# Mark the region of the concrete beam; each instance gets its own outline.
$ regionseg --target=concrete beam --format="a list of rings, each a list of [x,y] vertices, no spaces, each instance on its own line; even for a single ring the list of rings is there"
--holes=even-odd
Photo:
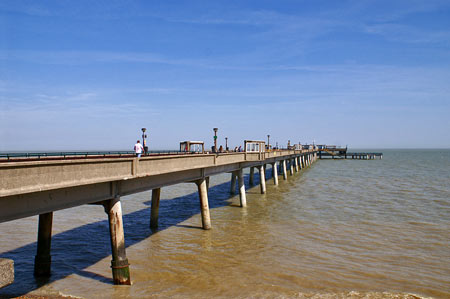
[[[14,261],[10,259],[8,259],[0,258],[0,288],[2,288],[11,284],[14,282]]]

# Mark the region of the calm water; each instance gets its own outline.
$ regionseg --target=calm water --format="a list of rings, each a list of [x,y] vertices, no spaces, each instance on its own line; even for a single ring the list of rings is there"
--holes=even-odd
[[[450,298],[450,150],[384,150],[383,160],[323,160],[284,181],[280,176],[280,186],[274,186],[268,169],[267,195],[259,195],[259,185],[250,189],[247,183],[248,208],[240,208],[238,196],[229,196],[229,174],[212,177],[209,196],[213,229],[209,231],[202,231],[196,185],[182,184],[162,189],[160,212],[160,230],[152,232],[149,228],[150,192],[124,197],[123,202],[127,254],[131,264],[132,286],[114,286],[111,279],[109,238],[106,214],[101,206],[86,206],[55,212],[52,244],[53,274],[49,282],[34,280],[32,273],[36,245],[37,217],[0,224],[0,256],[14,259],[16,264],[16,283],[0,291],[0,295],[32,293],[37,294],[65,294],[87,298],[204,297],[280,297],[333,298],[338,297],[367,298],[394,297],[398,295],[413,294],[427,297]]]

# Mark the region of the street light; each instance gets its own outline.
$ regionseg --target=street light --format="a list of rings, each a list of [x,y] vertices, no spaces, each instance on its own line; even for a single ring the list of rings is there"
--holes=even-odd
[[[228,150],[228,137],[225,137],[226,145],[225,149],[226,149],[227,152]]]
[[[214,134],[214,152],[217,152],[217,134],[218,128],[213,128]]]
[[[267,145],[267,149],[270,149],[270,135],[268,134],[267,136],[268,140]]]
[[[144,151],[144,153],[147,153],[148,149],[146,142],[147,135],[145,134],[146,130],[146,128],[142,128],[141,131],[142,129],[142,136]]]

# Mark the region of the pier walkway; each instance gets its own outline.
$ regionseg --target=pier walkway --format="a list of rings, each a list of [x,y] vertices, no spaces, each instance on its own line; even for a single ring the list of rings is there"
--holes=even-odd
[[[35,259],[35,276],[49,276],[51,268],[51,241],[53,212],[59,210],[87,204],[103,205],[109,220],[112,255],[111,265],[114,284],[131,284],[128,258],[126,256],[121,202],[120,197],[135,193],[152,190],[150,226],[155,229],[158,225],[158,213],[161,187],[182,183],[195,183],[198,189],[203,230],[212,228],[209,210],[208,197],[209,177],[222,173],[231,173],[231,193],[238,183],[241,208],[247,206],[243,170],[250,167],[250,184],[253,184],[255,169],[259,172],[261,193],[266,193],[266,164],[272,165],[273,183],[278,186],[279,172],[285,180],[291,175],[310,165],[318,159],[318,152],[317,148],[297,150],[277,150],[265,151],[265,145],[263,141],[257,146],[258,151],[222,153],[155,153],[139,158],[134,157],[128,152],[111,152],[110,154],[78,155],[74,153],[66,153],[61,156],[42,157],[0,156],[0,223],[39,214],[37,253]]]

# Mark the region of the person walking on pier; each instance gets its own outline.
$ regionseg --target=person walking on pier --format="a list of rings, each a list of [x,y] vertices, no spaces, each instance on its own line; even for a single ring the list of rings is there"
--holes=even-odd
[[[142,145],[141,145],[139,140],[137,140],[137,142],[134,147],[134,148],[136,155],[138,158],[141,157],[142,152],[144,149]]]

